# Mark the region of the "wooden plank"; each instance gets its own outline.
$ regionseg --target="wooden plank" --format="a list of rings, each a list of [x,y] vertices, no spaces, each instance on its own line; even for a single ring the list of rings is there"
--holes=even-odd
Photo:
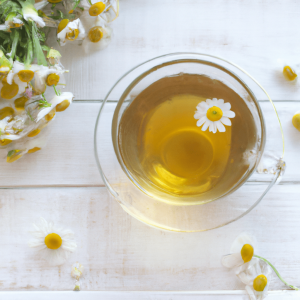
[[[244,291],[219,291],[217,292],[82,292],[78,293],[70,292],[0,292],[1,299],[6,300],[51,300],[55,298],[57,300],[81,300],[85,299],[94,300],[120,300],[171,300],[169,299],[178,300],[210,300],[214,299],[216,300],[220,299],[225,300],[245,300],[247,297]],[[278,300],[287,300],[299,299],[299,292],[293,291],[270,291],[267,299]]]
[[[82,291],[200,291],[223,290],[243,290],[244,286],[233,273],[222,266],[220,262],[221,256],[228,253],[233,240],[242,231],[250,232],[256,236],[258,243],[257,254],[267,258],[276,266],[285,280],[291,284],[300,286],[299,271],[300,264],[299,255],[299,245],[297,229],[300,225],[299,185],[274,186],[262,202],[249,214],[236,222],[212,231],[186,234],[163,231],[149,227],[129,216],[122,209],[108,194],[105,188],[53,188],[31,189],[10,189],[1,191],[0,206],[0,247],[1,251],[0,286],[1,291],[71,291],[74,286],[74,279],[70,277],[71,265],[78,260],[86,269],[82,281]],[[31,224],[41,216],[73,230],[75,234],[78,248],[65,264],[60,267],[48,267],[46,263],[37,257],[35,251],[26,245],[30,237],[28,231],[32,229]],[[272,278],[270,290],[286,289],[283,284],[276,278]],[[248,190],[256,191],[255,185]]]
[[[61,48],[62,56],[62,63],[71,71],[68,77],[68,90],[74,92],[77,99],[103,99],[110,88],[123,74],[136,65],[159,55],[176,52],[198,52],[216,55],[232,61],[246,70],[260,82],[270,94],[273,99],[282,100],[299,100],[299,83],[292,83],[285,81],[281,74],[281,66],[277,59],[299,63],[300,42],[297,38],[299,29],[293,23],[300,15],[300,7],[297,0],[276,1],[272,0],[247,1],[235,0],[226,1],[194,0],[155,0],[149,1],[129,0],[120,2],[120,17],[112,23],[115,34],[108,48],[98,53],[84,54],[82,47],[71,44]]]
[[[104,186],[96,165],[94,155],[93,144],[94,126],[97,114],[100,107],[100,103],[77,103],[75,102],[67,111],[58,116],[54,123],[47,147],[43,150],[18,161],[12,164],[7,164],[2,158],[0,162],[1,171],[0,176],[0,186],[4,187],[27,186]],[[300,110],[300,103],[284,102],[277,102],[276,106],[278,110],[284,130],[286,142],[286,152],[285,159],[287,163],[287,169],[282,182],[300,182],[300,177],[299,171],[300,167],[299,154],[300,144],[300,133],[292,126],[291,119],[296,110]],[[280,136],[273,134],[277,124],[272,125],[272,123],[267,125],[269,129],[268,134],[271,138],[271,144],[277,145],[281,143]],[[274,113],[269,104],[263,102],[261,105],[267,120]],[[111,122],[108,115],[104,115],[104,124],[110,124]],[[114,111],[115,104],[110,102],[110,113]],[[106,136],[104,141],[109,142],[110,136]],[[111,161],[104,161],[107,167]],[[7,153],[2,153],[3,157]]]

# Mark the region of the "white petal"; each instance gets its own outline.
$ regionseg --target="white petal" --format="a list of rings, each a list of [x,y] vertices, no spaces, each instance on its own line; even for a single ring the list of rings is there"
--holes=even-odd
[[[25,68],[24,64],[17,61],[16,60],[13,64],[13,66],[12,71],[16,74],[20,71],[25,69]]]
[[[211,124],[209,126],[209,131],[215,133],[216,133],[217,128],[215,122],[211,122]]]
[[[11,85],[13,81],[14,74],[12,70],[8,73],[8,74],[6,78],[7,82],[7,83]]]
[[[218,99],[217,98],[213,98],[212,100],[213,106],[217,106],[218,108]]]
[[[232,111],[223,111],[223,115],[224,117],[233,118],[235,117],[235,113]]]
[[[201,113],[203,112],[196,111],[194,115],[194,118],[198,120],[202,118],[205,114]]]
[[[247,233],[243,232],[238,236],[236,238],[233,242],[233,243],[230,250],[231,253],[240,253],[243,246],[243,245],[248,244],[250,244],[254,249],[256,253],[256,238],[251,235]]]
[[[213,106],[213,100],[209,99],[206,99],[206,103],[207,103],[209,108]]]
[[[225,128],[223,124],[219,121],[216,121],[215,123],[217,128],[219,131],[220,132],[225,132]]]
[[[224,105],[224,100],[223,99],[219,99],[218,102],[219,107],[222,108],[220,107]]]
[[[44,27],[45,25],[45,23],[42,18],[37,15],[33,14],[24,14],[23,16],[26,21],[27,19],[27,21],[31,19],[32,20],[36,23],[41,27]]]
[[[225,111],[229,111],[231,109],[231,105],[228,101],[227,103],[224,103],[223,106],[223,110]]]
[[[207,120],[204,124],[201,130],[204,131],[206,131],[209,126],[211,122],[210,120]]]
[[[246,285],[245,289],[247,292],[250,300],[256,300],[256,296],[255,296],[253,288],[252,288],[248,285]]]
[[[6,24],[1,24],[0,27],[1,32],[2,31],[6,31],[10,29],[9,28]]]
[[[208,108],[208,104],[204,101],[200,102],[197,106],[197,108],[200,107],[198,108],[202,108],[201,109],[206,111]]]
[[[231,122],[229,118],[228,117],[224,117],[224,115],[220,120],[224,125],[231,126],[232,123]]]
[[[221,261],[223,265],[224,266],[228,268],[233,268],[241,265],[245,263],[244,262],[242,258],[240,253],[235,253],[227,255],[226,255],[222,257],[222,261]]]
[[[199,127],[205,123],[207,119],[206,116],[204,116],[200,118],[197,122],[197,126]]]

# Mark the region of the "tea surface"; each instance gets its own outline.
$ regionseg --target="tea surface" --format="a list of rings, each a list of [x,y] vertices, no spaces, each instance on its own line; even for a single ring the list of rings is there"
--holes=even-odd
[[[126,109],[120,121],[118,141],[122,159],[128,173],[142,190],[160,199],[176,202],[176,198],[187,202],[208,201],[218,198],[232,189],[242,178],[248,170],[248,166],[244,158],[245,151],[255,148],[256,136],[256,129],[254,121],[249,109],[244,101],[232,90],[221,82],[199,75],[182,74],[177,76],[164,78],[154,83],[137,96]],[[194,117],[196,106],[207,99],[215,98],[222,99],[231,104],[236,117],[232,119],[232,126],[226,126],[226,131],[214,133],[207,131],[203,131],[196,125],[197,121]]]

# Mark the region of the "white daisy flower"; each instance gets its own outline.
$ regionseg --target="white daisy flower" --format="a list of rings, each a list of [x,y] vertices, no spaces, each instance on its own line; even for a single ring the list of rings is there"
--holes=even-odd
[[[269,284],[272,276],[272,270],[270,266],[265,262],[257,258],[253,258],[250,262],[243,265],[237,273],[238,278],[247,286],[245,288],[249,296],[250,300],[261,300],[267,297],[268,293]]]
[[[113,21],[118,17],[119,13],[119,1],[117,0],[105,0],[101,1],[95,0],[83,0],[81,5],[84,9],[91,17],[100,16],[104,21],[108,23]]]
[[[70,23],[68,19],[64,19],[59,23],[57,31],[57,39],[61,46],[64,46],[67,42],[68,41],[73,41],[77,40],[79,41],[84,39],[85,37],[85,30],[79,18],[71,22]]]
[[[292,289],[299,290],[297,287],[288,284],[280,275],[276,269],[269,261],[262,257],[255,254],[254,249],[256,249],[256,242],[254,237],[246,233],[242,233],[235,239],[232,245],[230,250],[231,254],[226,255],[222,257],[222,262],[223,266],[230,268],[234,268],[235,272],[237,276],[246,286],[246,290],[248,293],[251,300],[260,300],[264,299],[267,295],[268,289],[268,284],[272,274],[272,269],[283,283]]]
[[[45,92],[48,85],[49,86],[55,86],[61,83],[61,82],[65,79],[61,76],[68,71],[62,68],[61,65],[57,64],[51,67],[47,67],[40,65],[36,65],[36,70],[34,78],[34,90],[36,94],[41,94]]]
[[[224,103],[224,99],[218,99],[214,98],[212,100],[208,99],[205,101],[201,102],[196,106],[197,110],[193,118],[198,119],[197,124],[198,128],[203,125],[202,131],[206,131],[209,127],[209,131],[215,133],[218,131],[221,132],[225,132],[225,128],[224,125],[231,126],[231,122],[229,118],[235,118],[235,113],[229,109],[231,109],[231,103]]]
[[[96,18],[86,17],[85,13],[82,18],[82,21],[86,29],[87,33],[87,37],[84,39],[83,44],[84,49],[86,53],[90,52],[91,51],[98,51],[103,49],[107,47],[111,41],[112,33],[112,29],[108,26],[106,26],[104,21],[98,16]]]
[[[254,254],[254,249],[256,244],[255,239],[254,237],[246,233],[242,233],[235,239],[232,245],[230,250],[230,254],[222,256],[222,265],[228,268],[232,268],[240,266],[247,262],[251,261],[252,258]]]
[[[43,258],[47,260],[50,265],[60,265],[64,263],[72,251],[73,253],[77,246],[74,239],[74,234],[71,230],[67,229],[63,229],[54,225],[52,222],[47,222],[44,218],[40,218],[40,224],[34,224],[33,223],[35,230],[31,232],[34,237],[32,241],[29,242],[29,246],[37,248],[40,252]]]

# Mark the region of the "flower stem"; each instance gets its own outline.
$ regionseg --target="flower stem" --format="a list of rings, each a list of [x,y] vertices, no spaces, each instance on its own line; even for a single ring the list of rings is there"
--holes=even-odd
[[[299,290],[299,288],[292,285],[289,285],[281,276],[275,267],[266,259],[257,255],[254,255],[254,257],[256,257],[262,260],[268,264],[274,271],[278,277],[284,284],[292,289],[297,290]]]

